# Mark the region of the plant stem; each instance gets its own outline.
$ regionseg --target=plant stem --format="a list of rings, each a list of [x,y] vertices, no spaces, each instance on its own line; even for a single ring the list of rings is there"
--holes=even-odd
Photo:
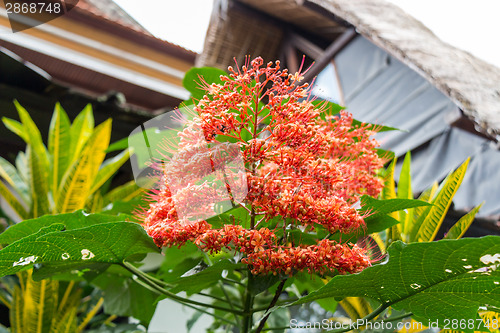
[[[220,281],[219,280],[219,284],[222,291],[231,309],[235,310],[235,306],[231,300],[225,288],[223,283]],[[238,325],[238,327],[241,327],[241,323],[239,318],[238,315],[234,314],[235,319]]]
[[[159,286],[145,273],[141,271],[131,264],[127,262],[123,262],[123,267],[125,268],[134,274],[146,284],[152,288],[156,293],[162,294],[172,299],[181,303],[190,304],[199,306],[212,308],[214,309],[242,315],[242,312],[228,308],[218,306],[199,302],[182,297],[175,294]]]
[[[257,333],[261,332],[264,327],[265,323],[269,317],[271,313],[271,312],[268,311],[275,305],[279,298],[282,292],[287,279],[283,279],[278,286],[274,296],[272,300],[266,310],[267,313],[265,315],[261,320],[259,324],[259,325],[255,331],[255,333]]]
[[[230,324],[234,326],[236,324],[227,319],[212,313],[208,312],[208,311],[201,308],[199,308],[190,304],[177,300],[177,302],[185,306],[195,310],[211,316],[217,319]],[[141,280],[137,280],[139,281],[135,281],[147,289],[157,293],[159,292],[145,282]]]
[[[252,320],[253,314],[252,310],[253,302],[253,295],[251,294],[250,287],[253,283],[253,276],[249,268],[248,271],[248,278],[246,287],[245,292],[245,301],[243,313],[243,320],[242,333],[249,333],[252,326]]]

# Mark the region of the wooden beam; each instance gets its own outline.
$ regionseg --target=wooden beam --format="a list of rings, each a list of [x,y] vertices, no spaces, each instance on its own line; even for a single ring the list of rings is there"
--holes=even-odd
[[[289,38],[289,42],[290,42],[292,46],[303,52],[308,56],[314,59],[317,59],[323,54],[324,50],[315,44],[303,37],[295,33],[292,33]]]
[[[304,79],[305,82],[309,82],[320,73],[339,52],[353,39],[357,36],[357,34],[354,29],[350,29],[345,32],[338,38],[317,58],[316,59],[314,64],[309,71],[305,74]]]

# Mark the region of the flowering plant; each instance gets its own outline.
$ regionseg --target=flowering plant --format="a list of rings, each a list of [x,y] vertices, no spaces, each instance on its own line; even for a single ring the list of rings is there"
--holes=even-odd
[[[192,69],[187,77],[197,76],[198,86],[188,79],[186,86],[194,96],[190,113],[177,112],[169,121],[170,129],[157,131],[165,138],[158,143],[158,153],[152,164],[158,181],[147,206],[135,216],[88,214],[81,211],[26,220],[7,229],[0,237],[0,277],[33,267],[32,278],[85,279],[104,291],[104,311],[109,314],[136,317],[147,327],[153,314],[155,302],[166,297],[197,311],[187,325],[190,329],[202,313],[214,318],[210,331],[257,332],[268,330],[279,332],[289,328],[303,328],[293,316],[293,306],[312,302],[333,313],[338,300],[352,321],[347,327],[339,327],[338,332],[361,328],[371,322],[396,322],[411,317],[432,327],[430,320],[446,324],[446,318],[476,319],[480,305],[493,312],[500,307],[498,293],[500,243],[497,236],[458,240],[473,220],[476,208],[456,223],[443,241],[432,242],[465,172],[467,162],[448,176],[439,190],[436,185],[415,201],[412,196],[408,156],[403,164],[397,191],[393,180],[395,160],[384,170],[385,156],[373,136],[385,127],[358,122],[347,112],[330,103],[314,101],[306,83],[302,83],[303,73],[290,73],[277,62],[264,65],[260,57],[236,69],[229,67],[229,74],[213,69]],[[161,265],[140,269],[138,263],[148,254],[161,253]],[[334,320],[325,319],[320,328],[338,328]],[[145,150],[135,147],[136,156],[151,150],[148,144]],[[147,138],[146,129],[138,137]]]
[[[145,229],[159,246],[182,246],[188,241],[194,242],[201,250],[216,254],[223,250],[240,252],[243,256],[242,262],[249,265],[252,274],[292,275],[296,272],[305,270],[310,273],[356,273],[371,264],[366,251],[356,245],[343,244],[325,237],[310,245],[303,244],[299,238],[291,239],[287,236],[292,229],[309,234],[317,229],[324,230],[331,235],[338,232],[349,233],[365,227],[363,216],[354,206],[363,194],[377,196],[382,188],[382,181],[374,174],[383,164],[375,149],[378,144],[371,136],[377,131],[374,127],[366,124],[354,125],[352,116],[343,110],[339,115],[319,117],[324,110],[315,106],[308,95],[307,83],[300,85],[302,73],[293,75],[271,63],[264,67],[262,59],[257,58],[237,71],[230,67],[230,77],[221,77],[223,84],[203,84],[207,93],[194,108],[197,114],[179,133],[180,141],[176,147],[166,145],[171,153],[177,153],[163,169],[162,183],[145,215]],[[200,210],[214,211],[213,204],[223,197],[228,190],[234,205],[248,213],[249,224],[238,221],[225,221],[223,226],[214,229],[206,220],[189,220],[194,216],[200,217]],[[218,172],[215,180],[208,182],[204,177],[237,158],[240,151],[242,156],[241,168],[230,170],[230,182],[226,173]],[[230,145],[220,144],[219,138],[232,141]],[[184,214],[180,217],[177,209],[180,205]],[[237,150],[225,154],[230,149]]]

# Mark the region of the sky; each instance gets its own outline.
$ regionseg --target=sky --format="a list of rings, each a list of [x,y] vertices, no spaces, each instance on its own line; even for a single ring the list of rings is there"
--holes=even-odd
[[[500,27],[500,0],[388,0],[418,19],[434,32],[438,37],[450,44],[470,52],[488,62],[500,67],[500,45],[499,41]],[[212,4],[212,0],[114,0],[147,29],[157,37],[182,46],[196,52],[201,52],[203,48],[203,42],[209,22]]]

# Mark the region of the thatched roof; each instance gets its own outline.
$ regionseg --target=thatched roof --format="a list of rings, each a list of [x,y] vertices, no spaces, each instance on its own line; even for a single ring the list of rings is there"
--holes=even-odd
[[[198,64],[222,67],[232,63],[232,57],[240,58],[247,54],[262,54],[267,61],[279,57],[279,44],[287,30],[283,22],[297,26],[307,32],[315,32],[323,37],[337,34],[346,23],[355,27],[356,31],[419,73],[447,96],[472,120],[479,126],[479,130],[495,137],[500,138],[500,69],[464,51],[443,42],[420,22],[397,7],[383,0],[241,0],[231,2],[227,7],[227,1],[216,1],[215,12],[208,30],[204,51],[198,60]],[[254,42],[262,46],[256,51]],[[236,3],[238,10],[230,7]],[[241,3],[248,7],[241,8]],[[252,9],[258,11],[256,15]]]

